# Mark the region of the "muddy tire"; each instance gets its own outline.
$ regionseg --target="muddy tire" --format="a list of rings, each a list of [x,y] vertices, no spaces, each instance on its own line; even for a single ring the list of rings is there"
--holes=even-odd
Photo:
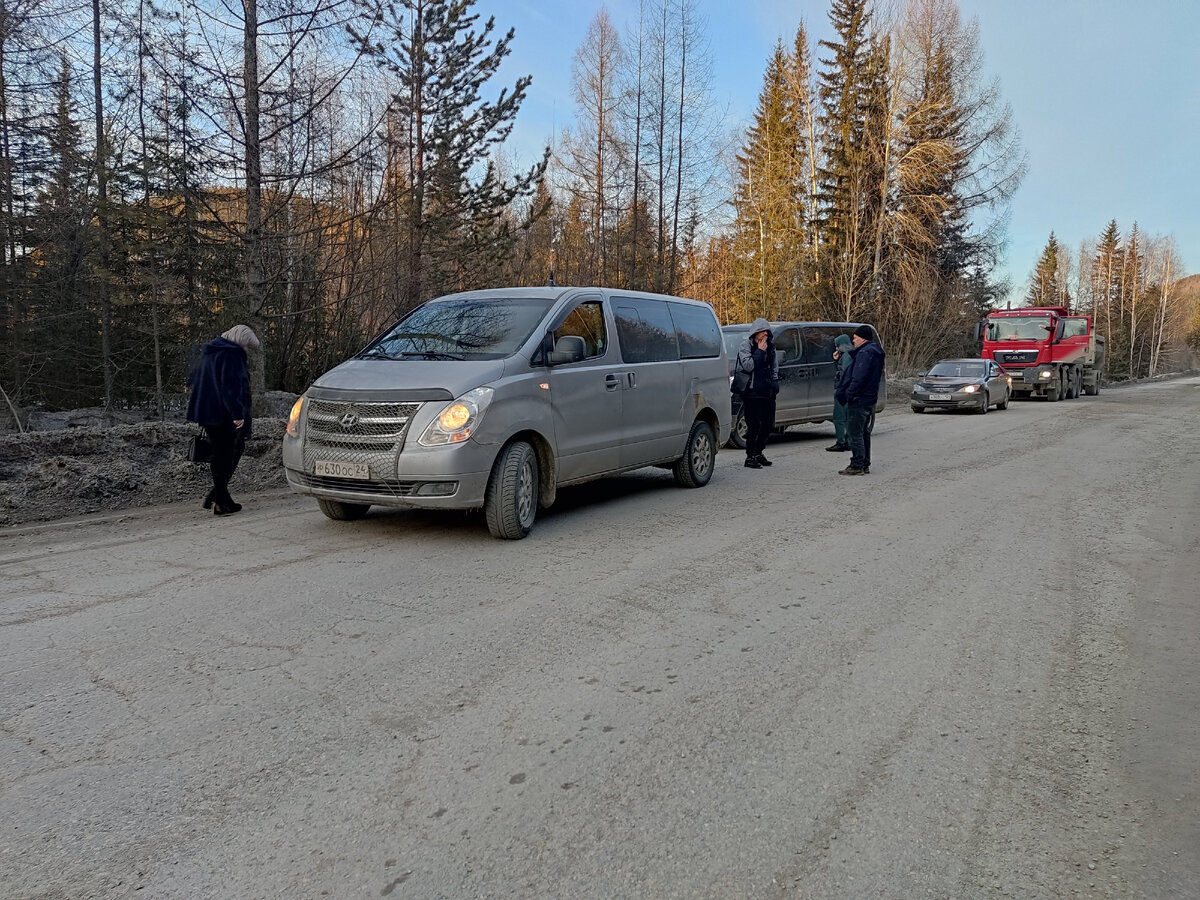
[[[711,478],[715,464],[716,450],[715,436],[710,424],[698,419],[691,428],[683,457],[674,464],[672,472],[676,483],[683,487],[692,488],[701,487],[707,484]]]
[[[745,449],[746,443],[747,426],[744,414],[740,410],[732,425],[728,441],[728,445],[737,449]]]
[[[327,499],[318,498],[317,503],[322,513],[329,519],[339,521],[353,521],[363,518],[370,508],[370,504],[351,503]]]
[[[533,447],[525,441],[515,441],[503,449],[493,465],[485,500],[485,516],[490,533],[499,539],[515,540],[523,538],[529,533],[535,518],[539,501],[539,479],[537,458]]]

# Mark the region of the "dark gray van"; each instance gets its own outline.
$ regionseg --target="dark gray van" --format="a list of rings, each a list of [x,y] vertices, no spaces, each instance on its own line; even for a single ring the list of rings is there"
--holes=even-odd
[[[781,430],[792,425],[831,421],[833,414],[835,374],[837,364],[832,355],[836,337],[842,334],[850,336],[861,323],[845,322],[773,322],[771,326],[779,363],[780,391],[776,399],[775,430]],[[751,323],[723,325],[722,334],[727,358],[732,362],[750,334]],[[745,448],[746,423],[741,411],[741,398],[735,394],[732,398],[733,425],[729,443],[738,448]],[[885,376],[881,375],[879,398],[876,407],[877,412],[883,409],[886,401]],[[874,326],[868,326],[881,346],[882,342]]]
[[[350,360],[319,377],[292,409],[283,443],[283,461],[291,489],[315,497],[325,516],[340,520],[360,518],[373,505],[434,508],[484,508],[491,533],[513,540],[528,534],[538,508],[552,505],[559,487],[645,466],[669,467],[680,486],[702,487],[712,476],[717,448],[727,440],[731,428],[728,373],[718,321],[709,304],[683,298],[603,288],[539,287],[466,292],[438,298],[416,308]]]

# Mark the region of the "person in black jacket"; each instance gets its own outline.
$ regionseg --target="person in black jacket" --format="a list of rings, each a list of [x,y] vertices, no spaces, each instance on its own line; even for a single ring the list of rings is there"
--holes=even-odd
[[[855,330],[851,339],[855,348],[850,352],[851,364],[842,376],[835,391],[835,400],[845,405],[847,437],[851,450],[850,465],[838,472],[844,475],[863,475],[869,473],[871,458],[871,437],[880,382],[884,371],[885,353],[874,339],[872,328],[861,324]]]
[[[211,467],[213,486],[203,501],[203,509],[212,508],[217,516],[230,515],[241,510],[241,504],[234,502],[227,488],[243,453],[246,441],[251,435],[251,395],[247,351],[260,349],[260,342],[252,329],[245,325],[236,325],[204,346],[199,364],[189,378],[190,393],[186,419],[203,427],[212,446]]]
[[[745,467],[758,469],[773,465],[763,454],[767,437],[775,423],[775,398],[779,390],[778,360],[769,323],[762,317],[752,324],[750,337],[739,350],[734,366],[734,371],[749,375],[748,383],[742,394],[742,408],[747,427]]]

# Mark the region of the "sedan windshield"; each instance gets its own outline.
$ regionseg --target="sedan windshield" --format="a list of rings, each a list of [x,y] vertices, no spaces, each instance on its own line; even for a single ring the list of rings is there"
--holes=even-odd
[[[928,372],[928,377],[951,377],[967,379],[981,379],[984,375],[984,365],[980,363],[938,362]]]
[[[555,301],[541,298],[473,298],[427,302],[412,312],[360,354],[360,358],[415,359],[439,360],[496,359],[510,356],[522,346]]]

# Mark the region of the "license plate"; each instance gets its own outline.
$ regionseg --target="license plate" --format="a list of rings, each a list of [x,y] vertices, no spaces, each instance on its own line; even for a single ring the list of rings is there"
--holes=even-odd
[[[313,474],[318,476],[359,480],[369,480],[370,476],[369,466],[365,463],[358,463],[317,460],[314,465]]]
[[[949,393],[930,393],[930,399],[933,400],[949,401],[954,399],[953,395]]]

